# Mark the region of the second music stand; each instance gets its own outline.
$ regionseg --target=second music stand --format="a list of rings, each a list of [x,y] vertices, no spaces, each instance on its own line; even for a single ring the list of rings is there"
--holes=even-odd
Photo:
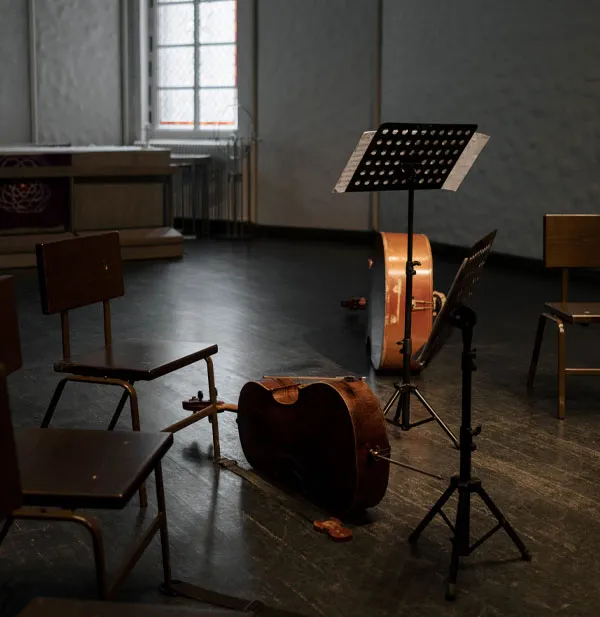
[[[468,556],[495,533],[503,528],[518,550],[523,560],[531,561],[531,555],[516,531],[485,489],[481,480],[472,474],[472,456],[477,447],[473,440],[481,431],[481,426],[472,427],[472,374],[475,369],[475,351],[472,347],[473,331],[477,321],[475,312],[467,305],[492,246],[497,231],[493,231],[475,245],[469,257],[463,260],[449,292],[445,303],[437,318],[429,339],[415,359],[420,366],[425,367],[443,347],[456,328],[462,332],[463,346],[461,363],[462,381],[460,441],[460,471],[451,478],[448,487],[410,535],[409,542],[413,545],[436,515],[440,515],[452,532],[452,551],[446,599],[455,600],[460,557]],[[485,506],[496,519],[498,524],[471,545],[471,496],[478,494]],[[454,493],[458,494],[455,524],[450,521],[443,508]]]

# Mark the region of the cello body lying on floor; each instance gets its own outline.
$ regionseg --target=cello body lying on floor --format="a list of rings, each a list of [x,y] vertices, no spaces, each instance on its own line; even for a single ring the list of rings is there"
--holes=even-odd
[[[369,454],[374,450],[385,456],[389,456],[390,446],[388,441],[385,420],[378,400],[365,382],[357,378],[318,378],[308,383],[300,383],[292,377],[269,377],[259,381],[246,383],[240,393],[238,405],[238,425],[241,444],[246,458],[255,471],[275,481],[297,487],[315,504],[340,517],[377,505],[386,494],[390,464]]]

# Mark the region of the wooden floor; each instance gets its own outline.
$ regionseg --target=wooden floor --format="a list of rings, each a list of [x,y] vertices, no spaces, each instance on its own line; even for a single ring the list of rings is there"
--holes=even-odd
[[[567,421],[556,420],[555,337],[549,327],[534,396],[526,395],[525,380],[539,311],[544,301],[558,299],[558,281],[504,268],[487,267],[474,303],[480,320],[475,333],[478,370],[474,377],[474,423],[484,426],[473,461],[485,487],[522,536],[533,555],[532,563],[521,562],[510,540],[499,532],[465,561],[459,576],[460,597],[453,605],[443,598],[450,554],[449,531],[438,519],[423,534],[418,554],[411,554],[406,538],[447,484],[395,466],[386,498],[371,512],[372,523],[354,529],[354,540],[340,545],[313,531],[309,523],[227,470],[217,469],[211,461],[211,435],[206,422],[179,433],[164,465],[174,577],[316,617],[406,616],[597,615],[600,604],[600,451],[600,379],[575,377],[568,382]],[[341,310],[339,300],[366,292],[368,247],[264,239],[242,244],[212,241],[187,244],[184,261],[126,263],[126,297],[113,303],[113,335],[213,342],[220,346],[215,362],[219,397],[234,403],[243,384],[266,373],[339,375],[351,372],[366,375],[383,403],[393,392],[393,377],[377,377],[369,371],[364,348],[366,314]],[[0,548],[0,610],[11,616],[35,595],[94,597],[92,553],[85,532],[62,525],[20,522]],[[60,356],[60,318],[42,316],[35,271],[16,272],[25,368],[9,379],[15,425],[38,426],[57,379],[51,363]],[[143,429],[157,430],[185,415],[179,402],[207,386],[202,364],[139,387]],[[389,427],[394,457],[448,478],[458,470],[458,455],[440,429],[431,423],[408,432]],[[460,394],[460,341],[457,334],[424,375],[418,387],[453,429],[458,431]],[[120,393],[105,387],[69,385],[56,415],[56,425],[104,428]],[[141,560],[117,599],[148,602],[185,602],[164,597],[156,590],[160,580],[159,550],[156,542]],[[122,553],[139,521],[136,503],[123,513],[101,514],[111,562]],[[102,344],[101,307],[73,313],[74,351]],[[570,362],[597,362],[598,333],[589,328],[568,332]],[[243,462],[234,415],[221,415],[222,454]],[[435,260],[435,288],[446,291],[458,264]],[[475,536],[492,525],[481,503],[475,499],[472,516]],[[582,282],[572,285],[573,298],[600,300],[598,285]]]

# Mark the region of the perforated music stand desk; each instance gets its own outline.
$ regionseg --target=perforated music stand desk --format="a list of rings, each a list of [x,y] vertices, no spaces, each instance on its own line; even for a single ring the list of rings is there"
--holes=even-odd
[[[458,447],[457,439],[430,406],[421,400],[431,417],[412,424],[410,420],[411,368],[412,345],[411,341],[412,277],[415,273],[414,267],[421,264],[413,261],[414,192],[418,190],[437,190],[442,189],[456,191],[489,138],[485,135],[476,132],[478,127],[474,124],[430,124],[384,123],[377,130],[363,133],[334,189],[334,193],[383,191],[408,191],[406,285],[404,338],[402,342],[403,365],[402,384],[396,384],[397,391],[385,408],[387,412],[395,399],[400,398],[394,422],[406,430],[425,422],[436,420]]]
[[[427,367],[443,348],[455,329],[452,318],[452,314],[469,300],[480,277],[498,230],[494,230],[485,236],[472,247],[468,257],[464,258],[452,283],[444,304],[435,321],[431,332],[426,342],[417,353],[414,359],[417,364],[423,369]]]

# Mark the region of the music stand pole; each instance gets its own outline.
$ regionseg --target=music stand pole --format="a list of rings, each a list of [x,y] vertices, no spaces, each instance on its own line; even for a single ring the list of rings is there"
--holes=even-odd
[[[413,278],[416,274],[415,267],[422,264],[417,261],[413,261],[414,217],[414,181],[415,177],[414,168],[406,164],[401,168],[408,181],[407,247],[404,334],[404,338],[401,342],[403,359],[402,378],[401,384],[395,384],[396,392],[386,404],[383,410],[386,417],[393,404],[398,401],[395,415],[392,423],[406,431],[431,421],[437,422],[451,440],[455,448],[459,448],[459,441],[451,430],[418,390],[411,380],[412,340]],[[411,417],[410,398],[411,394],[416,396],[430,415],[426,418],[411,424]]]
[[[416,426],[432,421],[436,421],[453,442],[454,446],[458,449],[459,441],[450,429],[421,394],[411,380],[412,340],[413,278],[416,274],[415,267],[422,264],[417,261],[413,261],[414,219],[414,182],[415,176],[414,169],[409,165],[403,165],[403,170],[408,180],[407,244],[405,310],[404,337],[402,344],[403,363],[402,376],[402,384],[395,384],[396,392],[383,409],[386,416],[393,403],[398,400],[396,412],[392,422],[407,431]],[[416,396],[430,414],[428,418],[411,423],[410,397],[412,393]]]
[[[408,193],[407,236],[406,286],[405,301],[405,313],[404,336],[402,343],[403,364],[402,381],[403,386],[411,383],[412,334],[413,276],[416,274],[415,266],[421,265],[420,262],[413,262],[413,239],[414,217],[414,170],[410,170],[410,185]],[[401,426],[407,430],[410,426],[410,393],[406,390],[401,390],[394,422],[398,422],[400,416],[402,417]]]

